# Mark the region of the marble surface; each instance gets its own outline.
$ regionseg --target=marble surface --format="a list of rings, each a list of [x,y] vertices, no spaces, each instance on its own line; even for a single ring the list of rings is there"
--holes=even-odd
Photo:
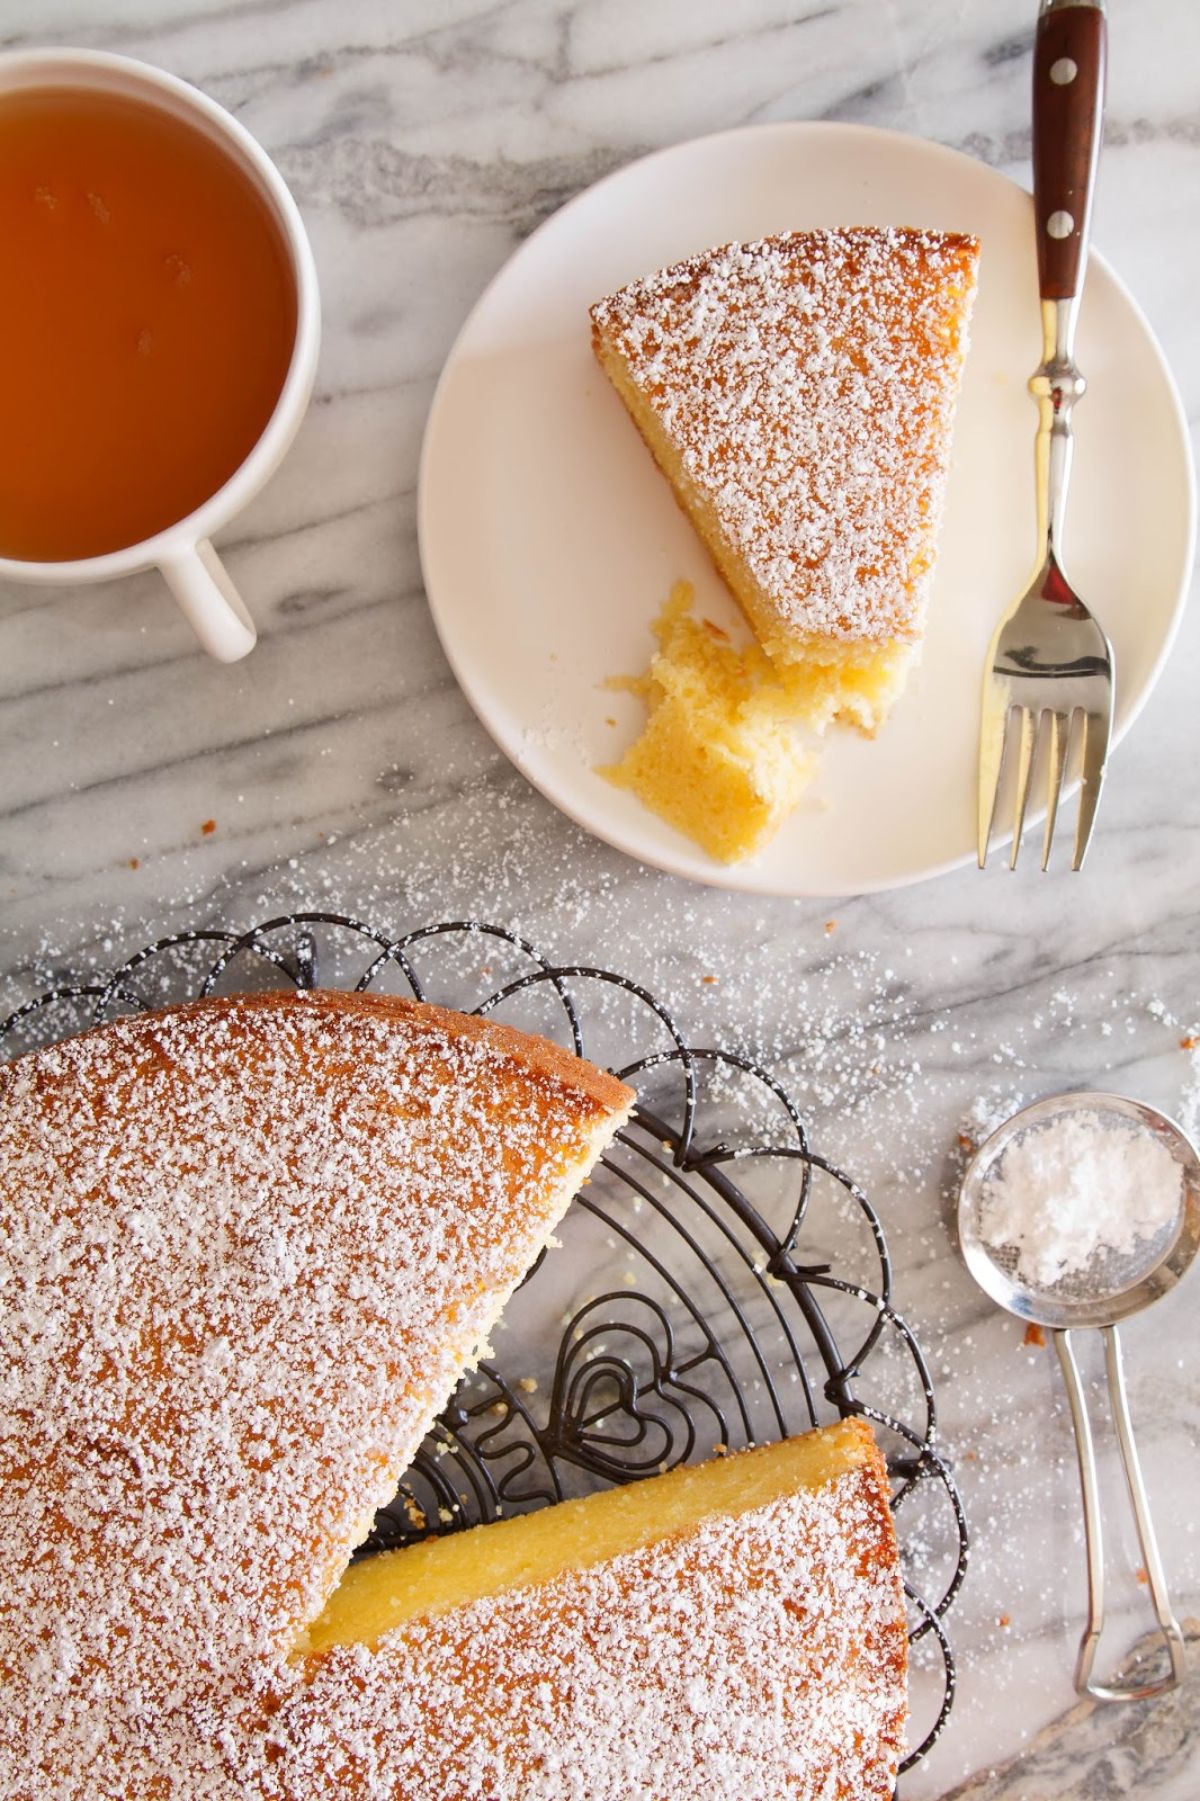
[[[1035,1793],[1039,1801],[1063,1801],[1072,1796],[1115,1797],[1137,1790],[1146,1793],[1194,1793],[1198,1684],[1191,1682],[1137,1706],[1113,1708],[1086,1698],[1077,1703],[1065,1717],[1039,1733],[1026,1753],[951,1790],[942,1801],[1028,1801]],[[1153,1633],[1137,1645],[1120,1667],[1120,1680],[1138,1685],[1155,1679],[1161,1664],[1161,1643]],[[1200,1651],[1200,1620],[1182,1622],[1190,1656]]]
[[[339,907],[395,927],[471,912],[517,926],[560,957],[609,962],[664,994],[690,1035],[753,1052],[790,1083],[810,1114],[815,1141],[871,1189],[893,1244],[901,1302],[932,1352],[944,1427],[975,1528],[973,1572],[951,1619],[962,1683],[949,1732],[905,1794],[999,1796],[1194,1796],[1200,1747],[1193,1685],[1171,1753],[1127,1716],[1095,1714],[1088,1743],[1114,1755],[1074,1760],[1043,1727],[1067,1710],[1084,1589],[1073,1454],[1054,1361],[991,1308],[960,1269],[948,1224],[961,1143],[1015,1100],[1072,1084],[1114,1085],[1195,1118],[1198,1074],[1187,1040],[1200,1023],[1200,804],[1194,678],[1200,619],[1191,613],[1154,699],[1114,761],[1094,855],[1085,876],[962,872],[902,893],[829,904],[726,897],[637,867],[559,818],[497,753],[462,698],[437,645],[421,588],[413,510],[421,429],[439,366],[479,290],[526,233],[577,190],[640,152],[721,127],[785,118],[855,119],[934,137],[1026,179],[1031,0],[792,0],[590,0],[589,4],[271,0],[252,6],[108,0],[42,0],[36,39],[128,51],[174,69],[229,106],[274,154],[306,214],[321,276],[327,322],[315,401],[287,463],[221,544],[262,628],[253,657],[233,669],[206,662],[152,574],[83,592],[0,589],[0,962],[10,1003],[65,974],[107,965],[160,929],[242,923],[303,903]],[[1108,138],[1094,230],[1158,330],[1193,420],[1200,400],[1200,353],[1191,300],[1200,282],[1200,11],[1180,0],[1113,9]],[[1200,1315],[1186,1290],[1126,1331],[1132,1398],[1178,1612],[1200,1612]],[[1149,1622],[1108,1444],[1104,1445],[1117,1565],[1109,1649],[1115,1662]],[[1,0],[0,41],[30,43],[32,9]],[[1021,1775],[986,1775],[1024,1751]]]

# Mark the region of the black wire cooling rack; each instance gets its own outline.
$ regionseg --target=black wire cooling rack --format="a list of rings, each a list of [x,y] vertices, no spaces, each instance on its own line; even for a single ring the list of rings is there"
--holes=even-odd
[[[873,1422],[887,1455],[909,1599],[913,1711],[925,1734],[901,1770],[925,1757],[943,1730],[955,1693],[955,1663],[942,1621],[966,1574],[967,1529],[959,1494],[936,1444],[936,1406],[928,1367],[914,1334],[892,1304],[892,1266],[881,1223],[860,1187],[813,1149],[802,1114],[774,1077],[741,1056],[686,1045],[667,1008],[637,984],[599,968],[554,965],[515,932],[469,920],[426,925],[397,937],[347,916],[315,912],[284,915],[243,931],[196,930],[161,939],[132,955],[106,978],[60,986],[21,1005],[0,1027],[0,1050],[13,1056],[115,1016],[204,995],[288,984],[402,992],[540,1031],[608,1066],[638,1089],[639,1107],[560,1225],[560,1249],[541,1259],[507,1308],[493,1349],[451,1399],[363,1549],[374,1549],[516,1512],[855,1413]]]

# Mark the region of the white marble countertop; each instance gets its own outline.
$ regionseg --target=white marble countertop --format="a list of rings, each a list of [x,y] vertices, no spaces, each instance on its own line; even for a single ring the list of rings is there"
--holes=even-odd
[[[951,1619],[962,1683],[949,1732],[905,1793],[935,1796],[1016,1753],[1073,1700],[1070,1674],[1084,1591],[1072,1447],[1052,1354],[1030,1348],[969,1284],[949,1236],[949,1190],[968,1119],[1067,1084],[1115,1086],[1194,1116],[1198,1070],[1182,1041],[1200,1024],[1200,803],[1193,681],[1200,617],[1192,613],[1153,701],[1114,760],[1094,854],[1085,876],[962,872],[905,892],[833,905],[724,896],[646,870],[576,832],[507,765],[473,717],[439,652],[420,584],[413,507],[421,428],[439,366],[478,291],[525,234],[579,188],[642,151],[726,126],[786,118],[839,118],[894,127],[947,142],[1026,180],[1031,0],[832,0],[832,5],[705,1],[273,0],[255,6],[118,0],[42,0],[37,39],[117,49],[169,66],[229,106],[275,155],[309,222],[324,291],[325,335],[315,402],[284,468],[222,543],[260,624],[261,644],[243,665],[220,668],[198,652],[155,575],[76,593],[0,588],[0,960],[10,1001],[182,924],[243,924],[302,903],[343,908],[393,927],[472,912],[517,926],[560,957],[608,962],[663,993],[691,1033],[752,1051],[778,1071],[810,1110],[815,1140],[867,1184],[882,1212],[896,1258],[899,1301],[931,1349],[945,1428],[976,1532],[973,1572]],[[1157,328],[1194,418],[1200,387],[1192,298],[1200,285],[1200,11],[1183,0],[1113,8],[1108,132],[1094,234]],[[1127,1330],[1132,1397],[1178,1613],[1200,1613],[1200,1323],[1194,1290]],[[970,1795],[1194,1797],[1200,1744],[1178,1709],[1163,1732],[1102,1716],[1077,1761],[1043,1747],[1025,1774],[972,1785]],[[1145,1590],[1119,1583],[1110,1646],[1115,1660],[1148,1622]],[[31,8],[3,0],[0,41],[30,43]],[[1130,1571],[1140,1560],[1122,1523],[1113,1548]]]

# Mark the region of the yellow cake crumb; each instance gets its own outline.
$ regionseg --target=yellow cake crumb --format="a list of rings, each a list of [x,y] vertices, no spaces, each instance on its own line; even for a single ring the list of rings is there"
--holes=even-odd
[[[722,630],[692,616],[693,590],[684,581],[675,585],[653,628],[659,647],[644,678],[617,678],[612,684],[638,693],[650,707],[647,725],[620,763],[600,770],[610,781],[637,794],[646,805],[720,861],[733,863],[760,851],[795,806],[815,775],[818,760],[796,741],[797,702],[756,642],[738,650]]]

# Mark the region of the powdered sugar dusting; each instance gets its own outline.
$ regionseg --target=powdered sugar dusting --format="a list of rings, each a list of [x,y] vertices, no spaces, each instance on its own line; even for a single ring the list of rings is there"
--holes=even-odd
[[[186,1793],[203,1795],[195,1710],[218,1719],[254,1664],[277,1665],[317,1611],[503,1302],[565,1207],[584,1163],[615,1124],[628,1091],[536,1041],[409,1003],[362,997],[251,996],[123,1021],[0,1070],[0,1296],[0,1559],[7,1575],[0,1617],[0,1758],[6,1794],[65,1797],[177,1792],[166,1772],[196,1769]]]
[[[1126,1259],[1155,1242],[1178,1217],[1182,1185],[1181,1167],[1158,1137],[1114,1114],[1074,1107],[1026,1129],[1008,1146],[986,1178],[982,1194],[980,1228],[991,1245],[1014,1247],[1020,1280],[1040,1288],[1087,1270],[1102,1259]]]
[[[254,1754],[238,1775],[289,1801],[324,1793],[420,1801],[625,1801],[637,1795],[775,1801],[782,1795],[863,1801],[892,1794],[904,1723],[904,1617],[885,1486],[877,1470],[867,1467],[734,1518],[713,1518],[687,1534],[547,1584],[483,1600],[447,1616],[412,1622],[386,1637],[377,1650],[338,1648],[311,1670],[311,1687],[296,1685],[270,1726],[273,1762]]]
[[[777,614],[781,632],[869,639],[919,635],[948,465],[949,444],[974,283],[976,240],[961,235],[904,229],[859,228],[795,233],[711,250],[623,288],[593,307],[594,327],[615,349],[681,455],[685,472],[717,515],[722,532]]]

